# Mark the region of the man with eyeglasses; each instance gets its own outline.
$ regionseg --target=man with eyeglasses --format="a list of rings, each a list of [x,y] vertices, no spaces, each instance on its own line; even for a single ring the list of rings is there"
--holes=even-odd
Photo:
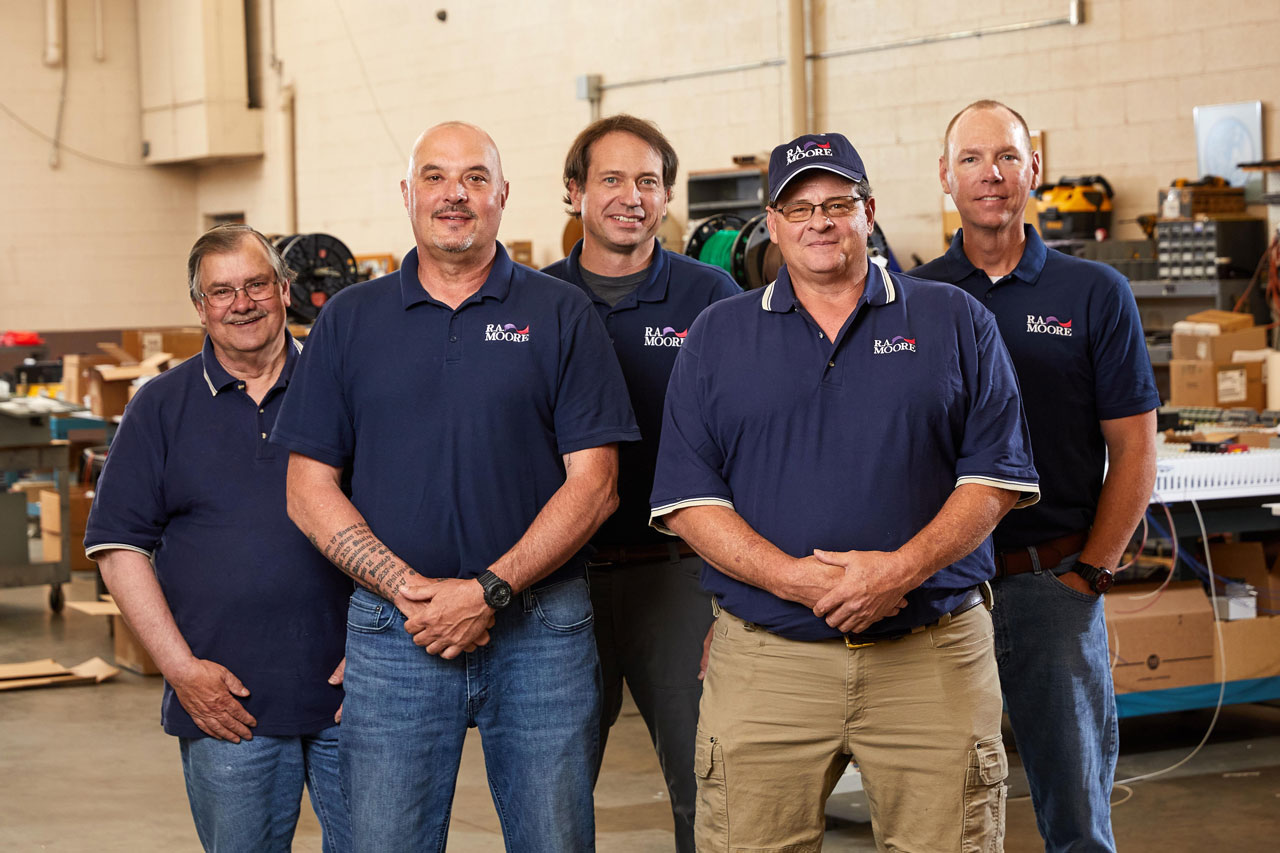
[[[207,335],[202,354],[147,382],[128,405],[110,449],[87,523],[85,545],[123,614],[165,677],[161,724],[178,738],[189,800],[199,839],[208,851],[289,851],[305,782],[323,832],[323,849],[329,853],[351,850],[350,825],[339,781],[338,738],[349,579],[331,567],[289,520],[284,506],[288,451],[267,441],[298,360],[300,346],[286,330],[290,272],[264,236],[245,225],[215,227],[197,240],[188,257],[189,293]]]
[[[762,849],[818,850],[822,843],[825,801],[852,759],[860,767],[880,847],[932,851],[994,849],[1001,843],[1007,765],[1000,734],[1001,708],[985,587],[994,570],[988,534],[1009,508],[1035,502],[1038,486],[1013,371],[992,316],[962,291],[883,270],[868,262],[866,244],[877,211],[861,158],[844,136],[813,133],[774,148],[770,162],[767,225],[785,260],[775,283],[711,305],[691,327],[668,390],[652,505],[654,525],[682,536],[710,565],[704,579],[719,606],[700,711],[695,761],[699,789],[695,832],[699,850]]]

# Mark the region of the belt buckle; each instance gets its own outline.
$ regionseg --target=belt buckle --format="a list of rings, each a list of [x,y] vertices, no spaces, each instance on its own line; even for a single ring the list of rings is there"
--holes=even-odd
[[[847,634],[843,636],[847,649],[853,650],[874,646],[876,641],[853,642]]]

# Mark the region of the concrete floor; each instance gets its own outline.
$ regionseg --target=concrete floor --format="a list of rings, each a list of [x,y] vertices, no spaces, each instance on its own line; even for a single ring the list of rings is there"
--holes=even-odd
[[[187,806],[176,743],[158,727],[160,680],[126,672],[101,686],[0,692],[0,851],[199,851]],[[1280,839],[1280,706],[1254,705],[1226,707],[1210,742],[1200,754],[1174,773],[1116,792],[1115,828],[1122,851],[1198,851],[1208,845],[1239,853],[1277,850]],[[664,787],[643,723],[632,706],[626,709],[611,738],[596,796],[598,848],[609,853],[645,853],[672,850],[670,816]],[[112,660],[106,620],[68,610],[56,617],[46,607],[47,588],[0,589],[0,663],[52,657],[69,666],[96,655]],[[1202,737],[1212,712],[1170,714],[1122,721],[1120,779],[1168,766],[1186,755]],[[459,853],[502,850],[501,835],[489,797],[478,736],[467,740],[448,846]],[[1024,781],[1016,771],[1011,781],[1007,850],[1041,850]],[[875,850],[869,825],[840,823],[828,832],[825,850],[847,853]],[[320,851],[319,828],[305,801],[294,850]],[[93,575],[78,573],[67,593],[72,601],[94,598]]]

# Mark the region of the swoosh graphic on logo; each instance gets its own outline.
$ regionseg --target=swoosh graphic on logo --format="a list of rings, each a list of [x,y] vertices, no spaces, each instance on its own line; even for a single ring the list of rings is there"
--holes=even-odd
[[[675,335],[678,338],[685,338],[688,333],[687,329],[681,332],[676,332]]]
[[[516,334],[528,334],[530,328],[528,325],[523,329],[514,330]]]
[[[890,342],[891,345],[901,341],[905,340],[905,338],[899,335],[894,337]]]
[[[1065,328],[1070,328],[1072,324],[1072,320],[1068,320],[1064,322],[1060,322],[1060,325]]]
[[[803,150],[808,150],[812,148],[817,148],[828,149],[831,147],[831,143],[821,144],[811,141],[809,141],[803,146]]]
[[[503,325],[502,329],[505,331],[515,331],[516,328],[514,324],[508,324]]]
[[[914,346],[916,343],[916,339],[910,339],[902,338],[905,342]]]
[[[673,327],[665,327],[661,330],[661,334],[665,336],[666,335],[672,333],[676,331]]]

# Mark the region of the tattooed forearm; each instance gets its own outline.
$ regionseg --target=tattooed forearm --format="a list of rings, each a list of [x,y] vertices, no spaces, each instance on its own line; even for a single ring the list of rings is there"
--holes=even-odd
[[[321,547],[315,537],[311,537],[313,543],[332,563],[359,583],[374,592],[388,598],[393,596],[411,570],[407,565],[393,554],[372,532],[367,523],[362,521],[344,528],[333,535],[327,545]]]

